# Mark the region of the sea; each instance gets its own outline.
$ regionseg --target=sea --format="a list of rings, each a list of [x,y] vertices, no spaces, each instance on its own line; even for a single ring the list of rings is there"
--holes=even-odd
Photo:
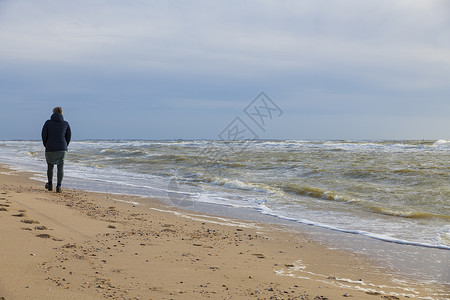
[[[170,204],[191,209],[205,203],[248,210],[282,220],[310,225],[331,230],[361,235],[384,241],[433,248],[450,250],[450,140],[259,140],[242,142],[198,140],[171,140],[157,141],[135,140],[84,140],[71,142],[66,159],[64,187],[78,188],[92,191],[126,194],[157,198]],[[35,173],[35,179],[46,182],[46,168],[44,148],[40,141],[0,141],[0,163],[8,164],[17,169]]]

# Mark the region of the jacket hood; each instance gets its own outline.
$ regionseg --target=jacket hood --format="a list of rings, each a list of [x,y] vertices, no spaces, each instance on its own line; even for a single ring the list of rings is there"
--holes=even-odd
[[[54,113],[53,115],[52,113],[51,120],[59,122],[64,121],[63,115],[59,113]]]

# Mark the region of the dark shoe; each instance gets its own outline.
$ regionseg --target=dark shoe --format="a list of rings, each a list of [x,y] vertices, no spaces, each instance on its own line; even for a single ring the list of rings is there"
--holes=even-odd
[[[58,186],[56,188],[56,193],[61,193],[61,188],[62,187]]]
[[[46,182],[45,187],[48,191],[52,191],[53,187],[52,184],[48,183],[47,184]]]

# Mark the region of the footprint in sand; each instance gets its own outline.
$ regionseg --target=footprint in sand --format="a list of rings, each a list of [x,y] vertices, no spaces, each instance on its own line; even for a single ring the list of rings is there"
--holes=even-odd
[[[34,229],[37,230],[46,230],[49,229],[45,226],[35,226]]]
[[[20,221],[27,224],[39,224],[39,221],[32,220],[28,219],[25,219],[23,220]]]
[[[26,216],[25,213],[21,212],[17,214],[13,214],[12,216],[18,217],[22,217]]]
[[[37,237],[42,238],[54,238],[49,234],[40,234],[36,235]]]
[[[266,258],[265,257],[263,254],[259,253],[254,253],[256,254],[252,254],[255,256],[262,259],[262,258]]]

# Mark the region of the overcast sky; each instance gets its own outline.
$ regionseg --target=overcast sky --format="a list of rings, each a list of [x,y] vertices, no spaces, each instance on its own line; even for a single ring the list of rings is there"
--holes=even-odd
[[[73,1],[63,0],[45,1],[0,0],[0,139],[39,139],[42,126],[54,106],[63,106],[65,119],[70,122],[75,139],[103,138],[176,139],[215,139],[238,116],[261,138],[290,139],[450,139],[450,0],[384,0],[232,1],[132,1],[105,0]],[[264,131],[253,123],[244,112],[248,104],[263,90],[284,113],[268,121]]]

